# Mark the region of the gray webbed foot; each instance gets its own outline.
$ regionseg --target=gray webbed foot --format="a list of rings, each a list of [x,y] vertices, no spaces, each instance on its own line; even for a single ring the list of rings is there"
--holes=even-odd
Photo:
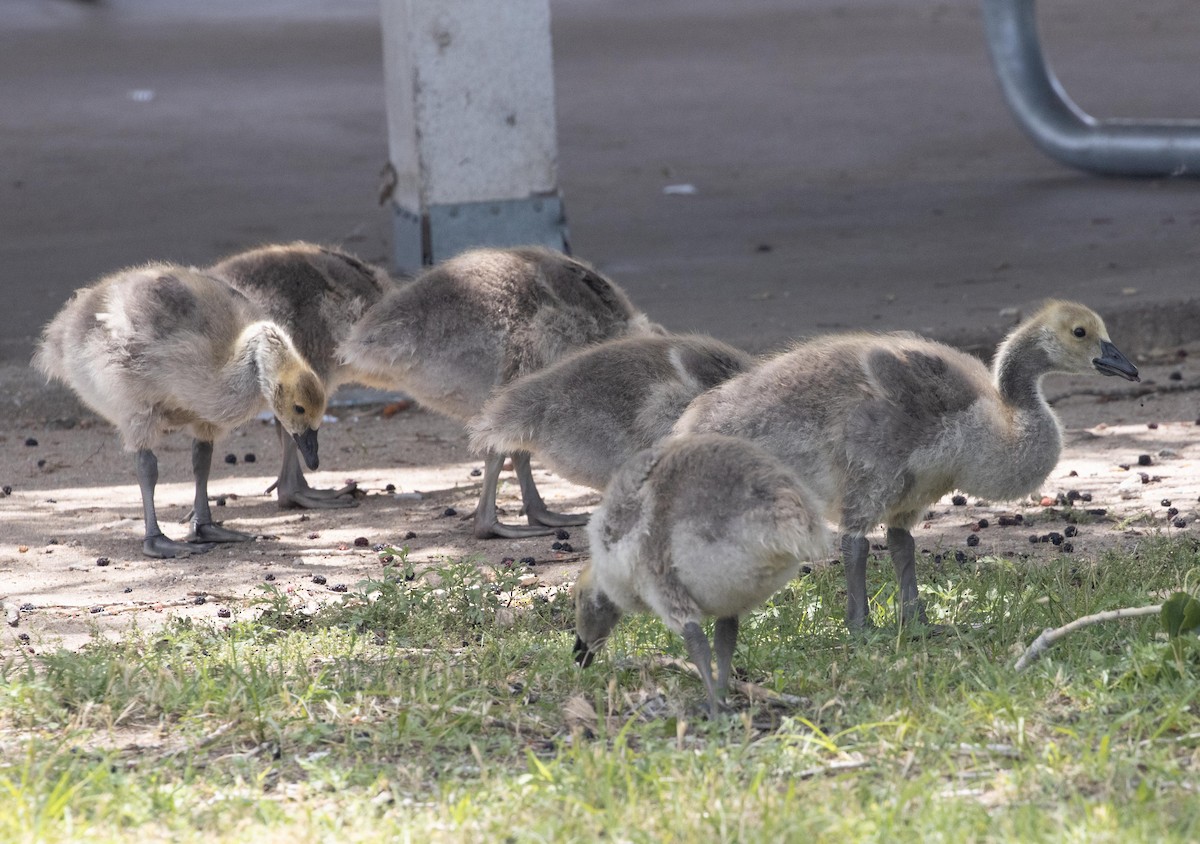
[[[319,489],[306,486],[301,488],[287,489],[281,484],[277,484],[275,488],[280,509],[345,509],[357,507],[359,503],[355,495],[358,491],[357,485],[353,482],[339,489]]]
[[[252,535],[226,528],[213,522],[203,523],[193,522],[191,531],[188,537],[188,542],[211,543],[226,543],[252,541],[256,538]]]
[[[526,511],[527,519],[530,525],[538,525],[557,528],[564,527],[583,526],[587,524],[590,518],[590,513],[574,514],[559,513],[543,509],[539,511]]]
[[[162,559],[181,558],[210,551],[215,547],[215,543],[201,542],[180,542],[169,539],[162,532],[154,535],[145,537],[143,541],[143,554],[149,557]]]
[[[477,539],[500,538],[523,538],[555,535],[557,528],[552,526],[534,525],[511,525],[503,524],[496,519],[494,517],[490,520],[476,518],[474,526],[474,534]]]

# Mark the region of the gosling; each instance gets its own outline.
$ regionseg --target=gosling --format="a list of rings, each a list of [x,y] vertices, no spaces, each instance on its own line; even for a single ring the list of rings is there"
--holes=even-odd
[[[846,621],[853,631],[867,626],[866,562],[868,551],[867,533],[882,521],[900,589],[900,619],[927,619],[918,596],[912,527],[935,500],[955,489],[993,500],[1013,499],[1035,491],[1057,463],[1061,449],[1061,429],[1041,390],[1042,377],[1051,372],[1080,373],[1092,371],[1138,381],[1138,369],[1114,346],[1099,315],[1080,304],[1052,301],[1012,331],[997,349],[991,372],[977,359],[942,344],[910,334],[852,334],[831,336],[804,343],[696,399],[674,427],[677,433],[714,432],[753,439],[802,475],[842,529],[848,595]]]
[[[366,309],[398,286],[386,273],[344,252],[303,242],[269,245],[236,254],[209,268],[207,272],[229,283],[256,304],[268,318],[284,327],[319,379],[327,396],[331,396],[340,384],[365,380],[338,360],[337,349]],[[334,509],[357,506],[354,483],[339,489],[317,489],[310,486],[303,473],[295,442],[276,421],[282,449],[282,461],[277,480],[267,491],[275,490],[280,508]]]
[[[478,414],[494,388],[541,369],[574,349],[619,336],[653,333],[660,330],[632,305],[622,290],[590,267],[563,254],[534,246],[511,249],[482,249],[466,252],[429,270],[369,308],[341,347],[341,359],[377,386],[403,389],[430,409],[467,423]],[[480,498],[474,517],[474,533],[478,538],[548,535],[563,526],[584,524],[586,517],[548,512],[536,489],[526,452],[514,452],[512,458],[522,492],[528,525],[500,524],[494,497],[505,454],[487,454]]]
[[[816,499],[793,472],[752,441],[702,434],[672,438],[633,456],[615,475],[587,528],[593,557],[576,582],[576,662],[586,668],[606,641],[623,612],[652,612],[681,637],[704,682],[710,715],[715,717],[728,683],[740,616],[757,606],[798,575],[800,562],[826,555],[830,539]],[[704,617],[716,617],[712,648],[700,625]],[[711,663],[714,649],[718,670],[714,681]]]
[[[527,375],[497,390],[469,426],[472,447],[477,451],[499,453],[526,452],[539,457],[551,470],[570,481],[602,490],[625,460],[669,434],[674,424],[695,396],[752,367],[753,357],[713,338],[697,335],[660,335],[620,338],[577,351],[535,374]]]
[[[117,427],[126,449],[134,452],[145,520],[144,555],[157,558],[172,558],[210,550],[218,543],[253,540],[253,536],[214,524],[208,501],[207,488],[214,440],[269,407],[293,439],[311,470],[318,467],[317,431],[325,411],[326,397],[320,381],[295,347],[284,329],[264,318],[245,296],[221,281],[191,269],[160,262],[119,272],[77,292],[46,327],[33,360],[34,367],[72,388],[83,402]],[[190,533],[184,542],[169,540],[160,530],[153,501],[159,465],[153,450],[163,433],[185,428],[191,430],[195,499]]]

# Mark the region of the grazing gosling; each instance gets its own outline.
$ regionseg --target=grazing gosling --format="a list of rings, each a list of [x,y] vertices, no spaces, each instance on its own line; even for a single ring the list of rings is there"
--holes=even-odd
[[[266,320],[245,296],[218,279],[172,264],[152,264],[112,274],[90,287],[80,289],[46,327],[33,360],[34,367],[72,388],[83,402],[116,426],[127,450],[134,451],[145,520],[144,555],[165,559],[211,550],[215,543],[251,540],[253,536],[214,524],[206,492],[214,440],[269,407],[296,443],[310,469],[318,467],[317,434],[327,402],[322,385],[281,327]],[[159,467],[153,450],[163,433],[185,428],[192,432],[195,499],[190,534],[185,542],[171,541],[159,529],[153,500]]]
[[[752,367],[753,357],[713,338],[696,335],[654,335],[611,340],[578,351],[536,373],[518,379],[496,391],[469,425],[474,450],[497,453],[527,452],[537,456],[561,477],[601,490],[629,457],[669,434],[674,423],[697,395]]]
[[[763,602],[798,574],[800,563],[826,554],[830,539],[817,502],[795,474],[759,446],[747,441],[715,435],[691,435],[670,439],[635,455],[618,470],[588,526],[592,560],[576,582],[576,662],[587,668],[624,612],[654,612],[675,633],[681,635],[705,685],[710,714],[715,717],[727,686],[740,616]],[[700,624],[706,615],[717,618],[712,650]],[[717,670],[715,681],[710,666],[715,649]]]
[[[363,380],[352,368],[338,361],[337,349],[367,308],[397,286],[387,273],[343,252],[301,241],[288,244],[268,245],[234,255],[205,270],[245,294],[269,319],[286,328],[301,355],[307,360],[329,397],[343,383]],[[313,489],[303,475],[296,444],[276,420],[282,448],[282,461],[277,480],[267,491],[275,490],[280,508],[336,509],[357,506],[354,483],[340,489]]]
[[[477,415],[494,388],[539,370],[577,348],[623,335],[652,333],[659,330],[631,304],[622,290],[590,267],[563,254],[539,247],[471,250],[434,267],[382,299],[365,313],[341,347],[342,360],[370,379],[373,385],[402,389],[433,410],[465,422]],[[553,534],[558,526],[583,524],[587,518],[549,512],[536,489],[526,452],[512,453],[529,524],[522,526],[500,524],[494,497],[505,454],[488,453],[474,525],[476,537],[516,537]]]
[[[1138,381],[1138,370],[1112,343],[1100,317],[1081,304],[1053,301],[1015,328],[998,348],[991,372],[976,358],[934,341],[909,334],[852,334],[831,336],[803,343],[696,399],[674,427],[677,433],[713,432],[753,439],[802,475],[842,528],[848,593],[846,622],[852,630],[867,626],[866,568],[868,532],[883,521],[900,589],[901,620],[924,617],[915,577],[915,546],[910,530],[935,500],[955,489],[992,500],[1015,499],[1036,489],[1056,465],[1061,449],[1061,428],[1041,389],[1042,377],[1051,372],[1082,373],[1090,370]]]

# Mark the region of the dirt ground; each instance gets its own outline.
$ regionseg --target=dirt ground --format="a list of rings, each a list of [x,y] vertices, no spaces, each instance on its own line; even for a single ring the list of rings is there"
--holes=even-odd
[[[213,509],[218,520],[263,538],[179,560],[153,560],[140,555],[141,507],[130,455],[123,452],[113,429],[80,407],[69,394],[22,367],[0,368],[0,568],[0,597],[9,622],[0,636],[0,654],[82,645],[95,630],[113,634],[133,623],[149,628],[176,614],[216,620],[227,609],[235,618],[254,613],[250,601],[267,578],[305,604],[339,599],[338,588],[385,573],[376,546],[407,546],[415,563],[467,558],[489,566],[532,558],[530,586],[568,583],[588,553],[584,529],[570,529],[568,553],[551,549],[555,538],[475,540],[470,529],[482,462],[470,452],[462,426],[416,407],[390,414],[379,403],[332,407],[321,436],[322,470],[308,475],[314,486],[334,486],[352,478],[366,494],[356,509],[333,511],[280,510],[266,489],[274,479],[279,457],[276,436],[267,422],[251,422],[217,445],[209,493],[225,501]],[[1066,431],[1064,455],[1039,494],[1055,501],[988,502],[940,500],[914,532],[919,549],[950,559],[995,554],[1036,562],[1066,551],[1085,559],[1159,533],[1200,534],[1200,450],[1196,391],[1200,386],[1200,348],[1173,350],[1154,362],[1139,361],[1144,379],[1137,385],[1098,377],[1048,378],[1044,384]],[[159,518],[169,536],[182,537],[192,492],[188,439],[177,434],[160,448]],[[535,475],[549,505],[564,512],[587,511],[598,503],[600,494],[553,477],[535,462]],[[500,496],[507,520],[518,521],[520,502],[515,478],[506,471]],[[1072,537],[1059,496],[1078,492],[1075,509],[1105,511],[1084,517]],[[1062,546],[1029,538],[1058,532]],[[1024,523],[1001,527],[1000,517],[1020,514]]]

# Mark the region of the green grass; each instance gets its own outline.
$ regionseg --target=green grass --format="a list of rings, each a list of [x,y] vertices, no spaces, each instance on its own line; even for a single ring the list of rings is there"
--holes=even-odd
[[[803,698],[803,705],[782,708],[733,696],[734,713],[712,723],[699,717],[704,694],[698,680],[655,661],[660,652],[682,657],[683,646],[654,619],[627,617],[594,667],[582,672],[571,663],[571,606],[567,596],[531,596],[515,587],[515,576],[458,562],[408,580],[403,566],[392,579],[365,584],[314,615],[304,615],[283,593],[264,591],[259,621],[218,628],[177,622],[163,631],[131,631],[117,644],[98,639],[81,651],[12,658],[0,665],[0,841],[568,841],[1151,841],[1200,839],[1200,648],[1170,649],[1155,618],[1113,623],[1076,632],[1021,675],[1010,666],[1039,631],[1099,610],[1153,603],[1200,580],[1200,558],[1190,540],[1151,542],[1134,554],[1033,564],[994,558],[920,565],[931,621],[954,626],[951,633],[915,638],[894,628],[890,562],[873,562],[876,633],[857,639],[842,630],[842,573],[838,567],[803,577],[743,624],[735,665],[749,681]]]

